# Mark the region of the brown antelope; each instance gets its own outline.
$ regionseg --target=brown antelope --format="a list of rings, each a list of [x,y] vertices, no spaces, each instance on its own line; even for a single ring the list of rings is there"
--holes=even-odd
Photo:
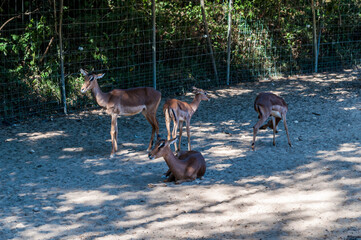
[[[258,115],[259,121],[254,125],[253,130],[253,136],[252,149],[255,150],[255,143],[256,135],[259,129],[265,129],[268,127],[273,129],[273,144],[275,147],[275,134],[277,131],[277,126],[281,119],[283,120],[288,140],[289,147],[292,147],[289,136],[287,124],[286,120],[286,116],[288,109],[287,103],[280,97],[274,94],[266,92],[263,92],[258,94],[255,100],[254,104],[254,108]],[[270,116],[271,116],[271,120],[265,125],[261,126]]]
[[[178,184],[185,182],[192,181],[197,178],[201,178],[206,172],[206,164],[204,158],[200,152],[194,151],[186,151],[178,152],[177,156],[175,156],[170,148],[170,145],[176,142],[178,138],[175,138],[171,140],[166,140],[162,139],[158,140],[153,149],[149,154],[149,158],[152,159],[163,157],[169,168],[167,173],[168,179],[165,180],[165,182],[169,182],[174,181]]]
[[[110,157],[114,157],[115,153],[117,150],[117,140],[118,130],[117,119],[118,115],[125,116],[129,116],[137,114],[141,112],[152,126],[152,134],[147,152],[151,150],[155,133],[157,133],[157,138],[159,138],[159,125],[155,115],[161,99],[161,93],[153,88],[149,87],[144,87],[125,89],[115,89],[109,92],[105,93],[102,92],[98,84],[97,80],[103,77],[105,74],[92,74],[80,68],[80,72],[84,75],[84,83],[81,88],[82,93],[92,90],[93,95],[100,106],[106,109],[106,111],[111,117],[111,133],[112,149]]]
[[[193,115],[196,111],[198,109],[199,105],[202,100],[207,101],[209,100],[209,98],[206,91],[193,87],[193,91],[195,94],[194,100],[190,103],[188,103],[175,99],[171,99],[166,102],[163,107],[163,111],[165,115],[165,119],[167,131],[168,131],[168,135],[167,139],[170,140],[171,136],[170,125],[172,119],[174,127],[173,128],[172,137],[174,138],[176,137],[178,126],[179,128],[179,137],[178,150],[175,142],[174,145],[176,151],[180,151],[181,145],[182,130],[184,121],[186,122],[186,126],[188,141],[188,150],[191,151],[190,136],[190,121]]]

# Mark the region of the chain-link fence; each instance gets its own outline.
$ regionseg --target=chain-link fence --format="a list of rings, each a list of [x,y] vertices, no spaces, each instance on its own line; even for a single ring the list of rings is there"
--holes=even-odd
[[[83,68],[92,71],[107,73],[100,83],[104,92],[113,88],[127,88],[141,86],[156,86],[164,95],[190,91],[192,85],[204,88],[236,83],[274,75],[288,75],[321,71],[335,71],[359,65],[361,57],[361,4],[356,0],[283,1],[277,0],[263,1],[259,0],[205,1],[202,9],[203,0],[155,1],[155,12],[151,0],[122,0],[93,1],[77,0],[36,0],[32,1],[18,0],[0,0],[0,103],[0,116],[2,121],[15,121],[38,115],[48,115],[63,112],[65,102],[69,110],[83,109],[94,104],[88,97],[80,94],[81,78],[78,69]],[[226,57],[230,53],[230,62]]]

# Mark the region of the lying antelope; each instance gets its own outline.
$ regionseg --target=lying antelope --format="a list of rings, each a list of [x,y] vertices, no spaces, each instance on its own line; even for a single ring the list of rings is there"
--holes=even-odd
[[[286,120],[286,116],[288,109],[287,103],[280,97],[274,94],[266,92],[263,92],[258,94],[255,100],[254,104],[254,108],[258,115],[259,121],[254,125],[253,130],[253,136],[252,149],[255,150],[255,143],[256,135],[259,129],[265,129],[268,127],[273,129],[273,144],[275,147],[275,133],[277,132],[277,128],[278,124],[281,119],[283,120],[288,140],[288,144],[292,147],[289,136],[287,124]],[[271,120],[265,125],[261,126],[270,116],[271,116]]]
[[[170,140],[163,140],[165,139],[158,140],[152,151],[149,154],[150,160],[158,158],[163,157],[167,164],[169,168],[167,175],[169,175],[168,179],[165,180],[165,182],[169,182],[174,181],[178,184],[195,180],[197,178],[201,178],[205,174],[206,170],[206,165],[205,160],[201,153],[196,151],[185,151],[179,152],[176,157],[170,148],[170,144],[176,143],[177,138]]]
[[[137,114],[141,112],[152,126],[152,133],[149,145],[147,151],[151,150],[155,133],[157,133],[157,138],[159,138],[159,125],[155,115],[161,99],[161,93],[153,88],[149,87],[130,88],[125,90],[121,89],[115,89],[109,92],[105,93],[102,92],[98,84],[97,80],[103,77],[105,74],[92,74],[80,68],[80,72],[84,75],[84,83],[81,88],[82,93],[92,90],[93,95],[100,106],[106,109],[106,111],[111,117],[111,133],[112,149],[110,157],[114,157],[115,153],[117,150],[117,142],[118,130],[117,119],[118,115],[129,116]]]
[[[190,136],[190,121],[193,115],[196,111],[198,109],[199,105],[202,100],[207,101],[209,100],[209,98],[206,91],[193,87],[193,91],[195,94],[194,100],[190,103],[185,102],[175,99],[171,99],[166,102],[163,107],[163,111],[165,115],[165,119],[167,131],[168,131],[168,135],[167,139],[170,140],[171,136],[170,125],[172,119],[174,125],[173,128],[172,137],[175,138],[177,134],[178,126],[179,128],[179,137],[178,150],[175,142],[174,145],[176,151],[180,151],[181,145],[181,141],[183,126],[183,122],[186,121],[186,126],[188,141],[188,150],[191,151]]]

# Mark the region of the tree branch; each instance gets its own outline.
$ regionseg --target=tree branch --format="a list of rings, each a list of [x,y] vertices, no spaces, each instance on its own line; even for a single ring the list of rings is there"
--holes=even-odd
[[[54,39],[54,36],[53,36],[50,41],[43,55],[40,60],[40,64],[42,62],[50,47]]]
[[[19,18],[24,15],[29,15],[33,13],[38,11],[40,9],[38,8],[33,11],[31,12],[26,12],[22,14],[15,16],[9,19],[0,27],[0,31],[4,28],[6,24],[7,24],[11,21],[17,18]]]

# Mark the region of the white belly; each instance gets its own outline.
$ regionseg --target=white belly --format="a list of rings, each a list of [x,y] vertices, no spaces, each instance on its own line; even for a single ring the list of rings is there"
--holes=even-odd
[[[189,114],[188,112],[183,111],[179,111],[179,117],[178,115],[179,121],[186,121],[187,117]]]
[[[179,121],[185,121],[185,118],[181,116],[179,117]]]

